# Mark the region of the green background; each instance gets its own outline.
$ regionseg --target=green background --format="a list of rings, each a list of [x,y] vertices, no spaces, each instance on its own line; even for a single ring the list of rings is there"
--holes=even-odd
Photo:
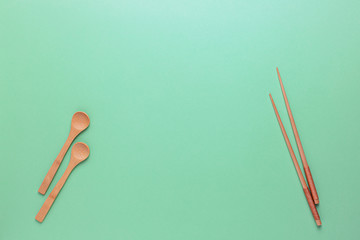
[[[0,239],[115,239],[138,240],[293,239],[359,239],[360,235],[360,184],[359,103],[360,78],[359,58],[360,26],[360,1],[193,1],[136,1],[82,1],[76,0],[54,1],[23,1],[1,0],[0,6]],[[36,222],[34,218],[46,198],[36,192],[67,137],[72,115],[76,111],[86,111],[91,119],[90,127],[76,139],[89,145],[91,152],[89,159],[74,170],[43,223]],[[298,155],[275,69],[279,67],[320,198],[319,213],[323,222],[321,229],[316,227],[274,114],[268,95],[272,93],[289,135]],[[68,152],[49,190],[53,188],[65,170],[70,158]]]

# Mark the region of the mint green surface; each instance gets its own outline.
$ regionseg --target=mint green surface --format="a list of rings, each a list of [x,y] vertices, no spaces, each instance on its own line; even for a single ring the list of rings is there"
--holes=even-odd
[[[160,1],[104,1],[67,0],[63,1],[23,1],[1,0],[0,8],[0,240],[44,239],[201,240],[269,239],[360,239],[360,204],[360,124],[359,96],[360,88],[360,26],[360,1]],[[86,111],[91,119],[90,127],[76,139],[90,145],[90,158],[73,171],[42,225],[34,220],[35,216],[50,192],[43,197],[36,191],[68,136],[72,114],[77,111]],[[324,225],[320,228],[316,227],[277,122],[268,95],[271,91],[297,155],[297,150],[276,74],[275,66],[279,67],[320,198],[319,214]],[[68,152],[51,185],[51,191],[62,175],[70,159]]]

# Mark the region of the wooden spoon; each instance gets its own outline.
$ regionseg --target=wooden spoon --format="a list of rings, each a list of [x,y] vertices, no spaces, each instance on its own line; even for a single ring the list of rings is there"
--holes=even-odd
[[[72,149],[70,162],[63,175],[58,182],[46,200],[36,216],[35,219],[40,222],[44,222],[43,221],[51,207],[57,196],[60,191],[65,183],[68,177],[74,168],[81,162],[88,158],[89,154],[90,153],[89,148],[85,143],[79,142],[75,144],[74,145]]]
[[[75,138],[83,131],[89,126],[90,120],[88,116],[85,112],[76,112],[73,116],[72,120],[71,125],[70,133],[65,143],[57,157],[53,163],[47,174],[44,179],[38,191],[40,193],[44,195],[46,192],[64,157],[68,149]]]

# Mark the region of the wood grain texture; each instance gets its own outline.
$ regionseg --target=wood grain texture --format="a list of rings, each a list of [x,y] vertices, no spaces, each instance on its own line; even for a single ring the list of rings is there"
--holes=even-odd
[[[311,191],[312,197],[314,200],[315,204],[319,204],[319,198],[317,192],[307,161],[304,151],[295,122],[293,116],[288,100],[283,84],[278,68],[276,68],[282,92],[287,110],[291,124],[295,138],[299,152],[302,162],[306,178],[309,185]]]
[[[285,129],[282,122],[279,114],[274,101],[271,95],[272,94],[269,94],[275,113],[282,132],[284,138],[289,151],[295,167],[298,176],[303,189],[304,189],[305,196],[309,205],[311,211],[315,220],[317,225],[320,226],[321,224],[320,217],[318,213],[315,205],[312,198],[307,185],[304,177],[301,171],[301,169],[297,160],[290,142]]]
[[[73,170],[78,164],[86,159],[89,155],[89,147],[84,143],[79,142],[75,144],[72,150],[71,157],[69,164],[64,173],[42,206],[35,218],[35,219],[40,222],[44,222],[43,221],[55,200],[70,174]]]
[[[45,194],[55,175],[63,159],[71,144],[77,136],[89,126],[90,120],[87,114],[83,112],[76,112],[73,116],[71,124],[71,127],[69,135],[67,139],[60,152],[53,163],[45,177],[39,189],[38,188],[38,192],[44,195]]]

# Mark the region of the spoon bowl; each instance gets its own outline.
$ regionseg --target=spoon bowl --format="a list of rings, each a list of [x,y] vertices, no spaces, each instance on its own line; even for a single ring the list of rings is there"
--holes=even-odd
[[[88,158],[90,151],[88,145],[84,143],[80,142],[79,142],[75,144],[74,145],[71,153],[72,159],[76,165],[85,160]]]
[[[76,112],[73,116],[71,124],[72,128],[79,130],[77,131],[82,131],[86,129],[89,126],[90,122],[89,116],[84,112]]]

